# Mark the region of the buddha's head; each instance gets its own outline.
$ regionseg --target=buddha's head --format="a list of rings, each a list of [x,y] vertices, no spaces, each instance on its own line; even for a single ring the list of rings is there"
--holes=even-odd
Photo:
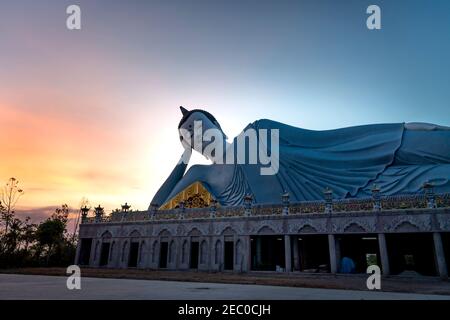
[[[183,115],[178,127],[180,140],[184,148],[189,149],[187,148],[193,149],[209,158],[211,157],[204,153],[205,147],[211,143],[211,140],[208,140],[208,134],[216,133],[216,138],[219,133],[224,142],[226,140],[226,136],[223,132],[220,125],[213,115],[206,111],[199,109],[188,110],[182,107],[179,107]]]

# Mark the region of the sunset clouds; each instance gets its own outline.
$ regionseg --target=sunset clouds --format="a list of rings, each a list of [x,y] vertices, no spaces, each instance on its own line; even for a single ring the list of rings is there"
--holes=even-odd
[[[421,121],[449,125],[450,44],[450,4],[446,0],[430,8],[424,1],[409,2],[407,14],[399,1],[384,4],[383,28],[379,34],[367,34],[365,6],[358,1],[343,4],[333,1],[239,1],[77,1],[82,11],[82,30],[72,31],[66,29],[66,8],[72,1],[35,1],[19,0],[3,4],[0,15],[0,184],[6,183],[9,177],[16,177],[25,191],[19,209],[41,219],[64,202],[76,209],[82,197],[87,197],[94,206],[101,204],[109,211],[128,201],[134,209],[146,209],[151,199],[181,155],[182,148],[178,138],[177,126],[181,116],[177,107],[204,108],[216,116],[226,134],[232,139],[249,123],[261,118],[268,118],[308,129],[328,129],[368,123]],[[445,37],[437,31],[446,29]],[[204,162],[199,155],[194,160]]]

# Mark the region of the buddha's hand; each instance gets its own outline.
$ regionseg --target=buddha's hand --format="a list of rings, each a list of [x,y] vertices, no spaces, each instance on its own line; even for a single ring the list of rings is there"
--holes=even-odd
[[[189,163],[192,153],[192,149],[186,147],[180,159],[178,164],[183,164],[187,165]]]

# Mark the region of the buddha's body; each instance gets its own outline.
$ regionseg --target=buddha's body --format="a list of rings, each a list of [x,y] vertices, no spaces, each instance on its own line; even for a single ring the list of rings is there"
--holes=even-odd
[[[384,195],[413,194],[421,192],[422,185],[426,182],[432,182],[437,193],[450,192],[450,128],[418,123],[406,124],[377,124],[322,131],[314,131],[297,128],[273,121],[263,119],[250,124],[244,131],[249,128],[258,129],[279,129],[279,169],[275,175],[260,175],[260,164],[226,164],[194,165],[186,172],[187,163],[179,163],[153,199],[151,203],[161,205],[195,182],[199,182],[224,206],[241,205],[246,194],[251,194],[255,203],[279,203],[282,192],[289,192],[291,201],[323,200],[323,190],[328,187],[332,189],[334,198],[370,197],[372,185],[376,184]],[[185,111],[180,127],[189,130],[193,120],[202,119],[208,122],[207,126],[219,126],[217,122],[210,114],[198,110],[189,112]],[[237,142],[235,137],[231,147]]]

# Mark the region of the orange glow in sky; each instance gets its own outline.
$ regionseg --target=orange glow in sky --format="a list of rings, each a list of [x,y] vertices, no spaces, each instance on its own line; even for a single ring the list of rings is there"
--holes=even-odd
[[[427,122],[450,126],[448,107],[450,75],[450,47],[448,39],[448,2],[432,11],[426,4],[410,5],[407,12],[398,2],[386,3],[386,12],[397,12],[383,17],[386,26],[381,33],[368,33],[364,8],[357,2],[344,5],[336,2],[294,1],[285,3],[253,1],[130,1],[79,1],[83,18],[81,30],[67,30],[66,24],[68,1],[44,1],[18,0],[3,3],[0,12],[0,185],[5,184],[10,177],[16,177],[25,193],[18,203],[18,211],[42,219],[63,202],[76,209],[84,196],[94,206],[101,204],[109,212],[127,201],[135,209],[145,210],[159,187],[170,173],[183,151],[178,137],[177,126],[181,116],[178,106],[205,109],[214,115],[229,138],[235,137],[248,124],[263,117],[302,128],[320,130],[372,123],[407,122]],[[204,162],[201,156],[195,155],[192,163]],[[405,28],[414,20],[415,30]]]

